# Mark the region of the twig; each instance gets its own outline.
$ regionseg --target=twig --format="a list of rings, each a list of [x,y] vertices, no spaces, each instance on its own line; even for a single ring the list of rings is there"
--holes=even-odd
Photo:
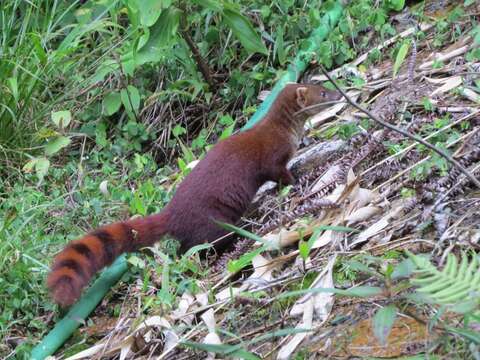
[[[452,127],[457,125],[462,122],[469,119],[474,116],[479,114],[480,110],[475,110],[467,115],[462,117],[430,134],[423,139],[427,140],[447,130]],[[367,169],[359,176],[362,176],[376,168],[381,165],[409,151],[415,147],[415,144],[411,144],[398,152],[386,158]]]
[[[451,156],[442,150],[431,144],[425,141],[421,138],[415,135],[411,134],[404,130],[382,120],[368,110],[364,108],[350,98],[340,86],[339,86],[322,66],[321,69],[324,74],[327,78],[344,97],[350,105],[369,116],[371,119],[385,127],[400,134],[413,140],[425,146],[444,158],[459,169],[462,173],[466,176],[480,189],[480,181],[474,176],[470,172]]]
[[[216,90],[217,86],[215,81],[211,75],[210,69],[200,53],[200,51],[186,30],[181,30],[180,33],[190,49],[199,69],[207,83],[208,83],[213,92]]]

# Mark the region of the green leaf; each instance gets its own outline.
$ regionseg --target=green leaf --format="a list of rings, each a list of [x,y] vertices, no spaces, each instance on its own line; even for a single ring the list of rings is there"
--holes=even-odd
[[[345,296],[364,297],[376,296],[382,294],[383,290],[379,287],[361,286],[345,289],[347,290],[342,289],[330,288],[315,288],[300,290],[291,291],[283,293],[277,296],[277,299],[292,297],[302,296],[306,294],[313,293],[332,293]]]
[[[180,125],[178,123],[172,130],[172,135],[173,133],[174,137],[178,137],[187,133],[186,129]]]
[[[29,173],[34,169],[35,165],[38,160],[37,158],[34,158],[30,160],[23,166],[22,170],[26,173]]]
[[[470,341],[474,342],[476,344],[480,344],[480,334],[478,331],[474,331],[469,329],[461,328],[456,328],[448,326],[446,326],[446,329],[450,332],[457,334],[465,338]]]
[[[376,337],[381,345],[384,346],[386,345],[388,337],[395,321],[397,312],[397,308],[393,305],[389,305],[378,310],[372,320],[373,333]]]
[[[237,11],[230,7],[229,9],[224,9],[223,14],[223,20],[232,31],[234,35],[238,38],[243,47],[250,53],[254,53],[256,52],[268,55],[268,51],[261,39],[251,24],[249,20]]]
[[[11,78],[7,78],[7,81],[11,92],[13,97],[14,97],[16,103],[18,103],[19,99],[19,95],[18,82],[16,77],[9,77]]]
[[[405,0],[387,0],[386,2],[388,9],[396,11],[400,11],[404,8],[405,4]]]
[[[163,11],[162,11],[161,15],[155,23],[150,29],[150,35],[148,41],[141,47],[136,56],[136,61],[137,65],[141,65],[145,63],[159,61],[164,54],[163,48],[166,47],[171,46],[174,39],[178,39],[178,35],[177,31],[181,14],[182,14],[181,10],[171,6]]]
[[[280,65],[284,65],[286,61],[286,54],[284,42],[284,31],[282,27],[278,27],[277,31],[274,48],[274,52],[275,52],[278,58]]]
[[[171,1],[159,0],[141,0],[141,5],[140,3],[138,7],[140,14],[140,21],[142,25],[149,27],[155,24],[155,23],[161,15],[162,9],[169,7],[171,5]]]
[[[109,116],[114,114],[115,113],[119,110],[122,103],[121,95],[117,92],[110,92],[103,100],[103,106],[105,115]]]
[[[232,273],[235,273],[246,267],[250,265],[253,259],[254,258],[265,250],[266,248],[265,246],[261,246],[255,250],[248,252],[240,257],[239,259],[235,260],[230,260],[227,264],[227,270]]]
[[[127,89],[122,89],[120,95],[121,96],[121,100],[127,112],[133,113],[137,113],[139,109],[140,105],[140,96],[139,92],[137,88],[131,85],[127,85]]]
[[[286,329],[275,330],[266,334],[254,337],[252,340],[245,341],[241,344],[233,345],[229,345],[223,344],[219,345],[198,343],[189,341],[182,341],[181,344],[188,347],[205,351],[219,354],[230,357],[239,357],[243,359],[259,359],[256,357],[249,357],[250,353],[243,349],[243,346],[253,345],[253,344],[274,338],[278,337],[282,337],[295,334],[309,332],[312,330],[310,329],[292,328],[284,328]],[[252,356],[256,355],[251,354]]]
[[[383,289],[379,287],[363,286],[360,286],[352,288],[339,292],[340,295],[348,296],[363,297],[367,297],[376,296],[382,294],[383,290]]]
[[[68,110],[64,110],[62,111],[52,112],[51,117],[52,122],[60,129],[63,129],[68,126],[71,121],[72,115],[71,117],[71,112]]]
[[[38,158],[34,158],[29,161],[24,165],[23,170],[24,172],[28,173],[35,169],[37,177],[39,180],[41,182],[46,174],[50,165],[50,161],[46,158],[45,157],[42,157]]]
[[[209,243],[203,243],[205,244],[196,245],[190,248],[182,257],[187,258],[203,250],[214,247],[213,246],[213,245]]]
[[[308,258],[310,250],[308,243],[302,240],[300,240],[299,243],[299,253],[301,257],[305,262],[307,258]]]
[[[263,244],[265,244],[265,240],[261,237],[255,234],[243,229],[230,224],[214,220],[215,224],[216,223],[221,227],[232,232],[234,232],[241,236],[246,237],[253,240]]]
[[[193,2],[202,7],[206,8],[206,9],[215,11],[220,12],[223,10],[223,6],[222,2],[217,1],[213,0],[193,0]]]
[[[71,142],[70,138],[69,138],[65,136],[59,136],[49,141],[45,146],[45,153],[47,156],[51,156],[70,144]]]
[[[403,63],[408,53],[410,44],[409,42],[404,42],[401,46],[398,52],[394,63],[393,70],[393,77],[397,76],[398,71]]]
[[[408,259],[405,259],[397,265],[396,265],[391,277],[393,278],[391,279],[395,279],[403,277],[407,277],[411,275],[415,269],[415,265],[411,259],[407,258]]]
[[[235,128],[235,123],[232,124],[228,126],[224,129],[223,130],[219,137],[219,140],[221,140],[225,139],[230,136],[233,132]]]
[[[50,165],[50,161],[46,158],[44,157],[40,157],[42,158],[38,158],[38,160],[35,165],[36,174],[39,180],[41,182],[48,171]]]

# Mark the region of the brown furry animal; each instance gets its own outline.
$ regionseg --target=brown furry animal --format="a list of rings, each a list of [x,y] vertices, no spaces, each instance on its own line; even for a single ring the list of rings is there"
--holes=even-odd
[[[54,301],[63,306],[71,305],[78,299],[83,288],[87,285],[94,274],[124,252],[131,252],[153,244],[167,234],[180,241],[182,252],[200,243],[211,242],[226,234],[226,230],[218,226],[213,220],[234,224],[238,221],[249,205],[258,189],[264,182],[271,180],[291,185],[295,179],[285,165],[296,151],[302,135],[307,114],[293,115],[308,106],[339,99],[341,94],[318,85],[288,84],[282,91],[265,117],[251,129],[234,135],[220,142],[210,150],[181,183],[169,204],[158,214],[106,225],[70,243],[55,257],[47,283]]]

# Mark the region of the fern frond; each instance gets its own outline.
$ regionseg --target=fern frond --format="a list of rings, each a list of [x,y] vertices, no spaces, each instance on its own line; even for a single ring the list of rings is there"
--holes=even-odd
[[[425,257],[415,255],[407,251],[408,255],[416,265],[416,273],[418,277],[411,280],[412,284],[418,286],[418,291],[428,297],[435,303],[442,305],[448,305],[480,298],[480,264],[478,256],[475,254],[469,262],[467,255],[463,253],[460,263],[454,255],[449,253],[445,267],[440,271]]]

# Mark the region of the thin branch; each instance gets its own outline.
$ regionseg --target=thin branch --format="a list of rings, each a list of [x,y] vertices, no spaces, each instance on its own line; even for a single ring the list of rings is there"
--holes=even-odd
[[[217,88],[216,83],[212,76],[209,68],[205,61],[200,53],[200,51],[186,30],[181,30],[180,32],[190,49],[195,60],[198,66],[198,68],[202,74],[205,80],[209,85],[213,92]]]
[[[480,181],[473,175],[470,172],[451,156],[442,150],[435,146],[422,139],[421,137],[411,134],[406,131],[391,124],[382,120],[368,110],[364,108],[350,98],[342,88],[337,84],[323,67],[320,67],[322,71],[327,78],[343,96],[349,104],[370,117],[371,119],[385,127],[400,134],[413,140],[425,146],[438,154],[456,167],[468,178],[480,189]]]

